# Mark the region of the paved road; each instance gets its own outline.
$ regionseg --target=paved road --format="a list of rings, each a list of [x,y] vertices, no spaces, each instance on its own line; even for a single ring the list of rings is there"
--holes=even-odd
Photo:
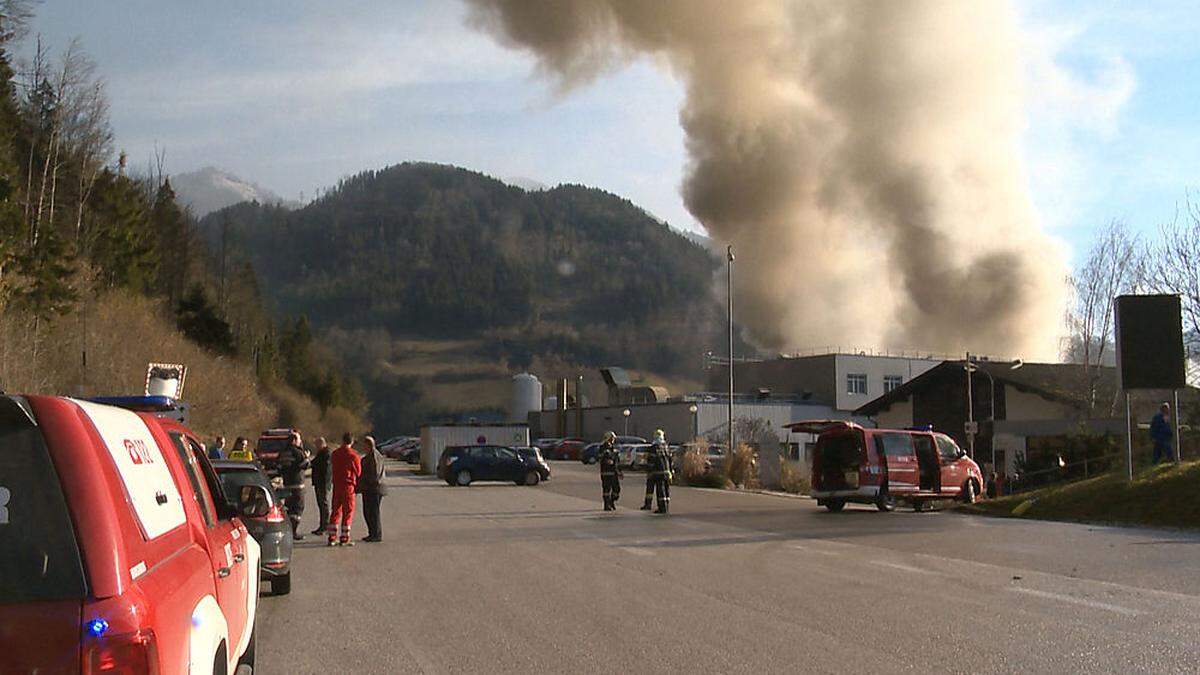
[[[950,512],[881,514],[865,507],[828,515],[811,500],[678,488],[669,518],[638,512],[642,475],[628,474],[622,510],[612,515],[601,512],[596,468],[556,462],[554,480],[533,488],[491,483],[455,489],[394,464],[389,472],[392,494],[384,499],[385,543],[330,550],[315,541],[302,542],[296,556],[292,595],[262,599],[258,656],[264,673],[549,672],[1014,672],[1195,672],[1200,659],[1200,535],[1172,532],[992,519]]]

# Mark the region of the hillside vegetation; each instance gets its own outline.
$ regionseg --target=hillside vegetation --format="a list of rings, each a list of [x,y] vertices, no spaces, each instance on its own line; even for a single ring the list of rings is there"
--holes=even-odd
[[[365,405],[360,389],[331,365],[332,359],[302,319],[277,321],[265,311],[252,266],[216,266],[196,234],[196,223],[177,202],[169,180],[160,170],[142,178],[128,175],[124,153],[114,153],[103,82],[92,63],[74,41],[59,55],[53,55],[39,42],[31,62],[17,76],[11,67],[10,50],[24,34],[32,3],[6,3],[0,15],[0,388],[11,392],[89,395],[142,393],[148,361],[182,362],[189,367],[186,396],[191,404],[198,432],[255,435],[265,426],[293,422],[310,431],[362,430]]]
[[[406,163],[348,178],[318,200],[297,211],[246,202],[214,213],[201,220],[201,230],[211,249],[227,251],[233,264],[250,263],[260,276],[263,292],[284,314],[305,315],[366,386],[374,423],[383,430],[407,429],[432,416],[453,411],[497,412],[507,401],[507,374],[527,368],[547,379],[606,365],[620,365],[652,374],[651,379],[699,380],[703,352],[720,343],[724,323],[711,295],[714,260],[707,251],[626,200],[600,190],[570,184],[532,193],[467,169],[423,163]],[[423,354],[413,354],[412,344],[421,344]]]

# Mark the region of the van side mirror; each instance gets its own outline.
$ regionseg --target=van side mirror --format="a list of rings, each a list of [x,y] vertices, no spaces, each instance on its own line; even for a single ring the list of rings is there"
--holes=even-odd
[[[249,518],[263,518],[269,513],[271,506],[271,500],[270,495],[266,488],[258,485],[245,485],[240,488],[238,504],[238,515]]]

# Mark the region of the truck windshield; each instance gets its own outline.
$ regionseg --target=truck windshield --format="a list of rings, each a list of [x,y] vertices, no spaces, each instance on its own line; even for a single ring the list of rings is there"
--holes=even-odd
[[[39,601],[83,598],[86,593],[83,570],[72,523],[59,480],[40,432],[14,398],[0,396],[0,605]]]

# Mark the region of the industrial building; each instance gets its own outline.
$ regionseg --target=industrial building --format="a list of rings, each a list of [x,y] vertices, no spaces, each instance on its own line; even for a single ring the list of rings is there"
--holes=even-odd
[[[941,363],[944,358],[931,354],[870,353],[863,351],[856,353],[835,352],[808,356],[784,357],[762,361],[738,360],[734,362],[734,390],[738,395],[766,397],[781,395],[831,407],[835,410],[848,413],[908,382]],[[728,363],[710,359],[707,368],[707,388],[711,391],[728,391]]]

